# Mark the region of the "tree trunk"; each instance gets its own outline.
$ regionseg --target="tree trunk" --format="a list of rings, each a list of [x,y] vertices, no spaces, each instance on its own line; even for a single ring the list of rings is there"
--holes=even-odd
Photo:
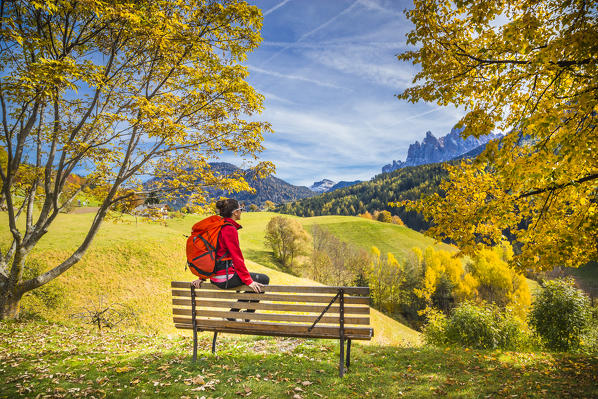
[[[0,320],[17,319],[19,316],[20,301],[22,297],[23,293],[13,290],[8,289],[0,291]]]

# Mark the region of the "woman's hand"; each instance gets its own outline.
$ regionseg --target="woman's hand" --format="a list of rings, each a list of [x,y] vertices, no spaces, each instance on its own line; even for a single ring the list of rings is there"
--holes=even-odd
[[[203,281],[204,280],[198,279],[190,283],[196,288],[200,288],[201,285]]]
[[[249,286],[253,291],[257,293],[261,293],[262,291],[263,285],[257,282],[253,281]]]

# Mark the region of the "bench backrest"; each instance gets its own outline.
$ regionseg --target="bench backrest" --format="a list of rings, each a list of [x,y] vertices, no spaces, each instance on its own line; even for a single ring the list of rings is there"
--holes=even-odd
[[[280,286],[272,285],[264,287],[264,293],[243,292],[251,289],[245,286],[227,290],[223,290],[209,283],[203,283],[201,287],[192,291],[189,282],[172,282],[174,324],[178,328],[193,329],[193,317],[192,295],[195,295],[195,325],[199,330],[233,332],[243,334],[338,338],[341,334],[341,313],[343,317],[343,334],[344,338],[370,340],[374,332],[369,326],[370,321],[369,316],[369,288],[365,287],[295,286]],[[255,313],[231,313],[230,308],[243,309],[255,309]],[[342,313],[339,292],[342,288]],[[225,318],[236,318],[236,321],[226,321]],[[259,300],[259,302],[238,302],[239,300],[246,301]],[[247,324],[244,319],[252,321]],[[335,301],[330,305],[335,296]]]

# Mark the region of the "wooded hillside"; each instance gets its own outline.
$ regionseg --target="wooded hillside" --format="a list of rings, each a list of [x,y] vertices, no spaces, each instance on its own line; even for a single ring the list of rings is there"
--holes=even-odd
[[[387,210],[394,215],[398,215],[409,228],[420,231],[427,229],[429,225],[419,213],[406,211],[401,207],[395,207],[389,206],[389,202],[418,199],[421,195],[436,192],[442,179],[448,175],[444,164],[430,164],[404,168],[388,173],[379,174],[369,181],[313,197],[281,205],[277,208],[277,212],[301,216],[346,215],[356,215],[368,212]]]

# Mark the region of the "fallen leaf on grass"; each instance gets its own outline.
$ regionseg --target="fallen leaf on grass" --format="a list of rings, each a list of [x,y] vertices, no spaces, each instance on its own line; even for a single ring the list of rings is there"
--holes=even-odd
[[[133,370],[133,368],[129,366],[126,366],[122,367],[117,367],[116,370],[117,373],[121,373],[128,372],[132,370]]]
[[[200,375],[198,375],[198,376],[191,379],[191,382],[194,384],[205,385],[205,381],[203,377]]]

